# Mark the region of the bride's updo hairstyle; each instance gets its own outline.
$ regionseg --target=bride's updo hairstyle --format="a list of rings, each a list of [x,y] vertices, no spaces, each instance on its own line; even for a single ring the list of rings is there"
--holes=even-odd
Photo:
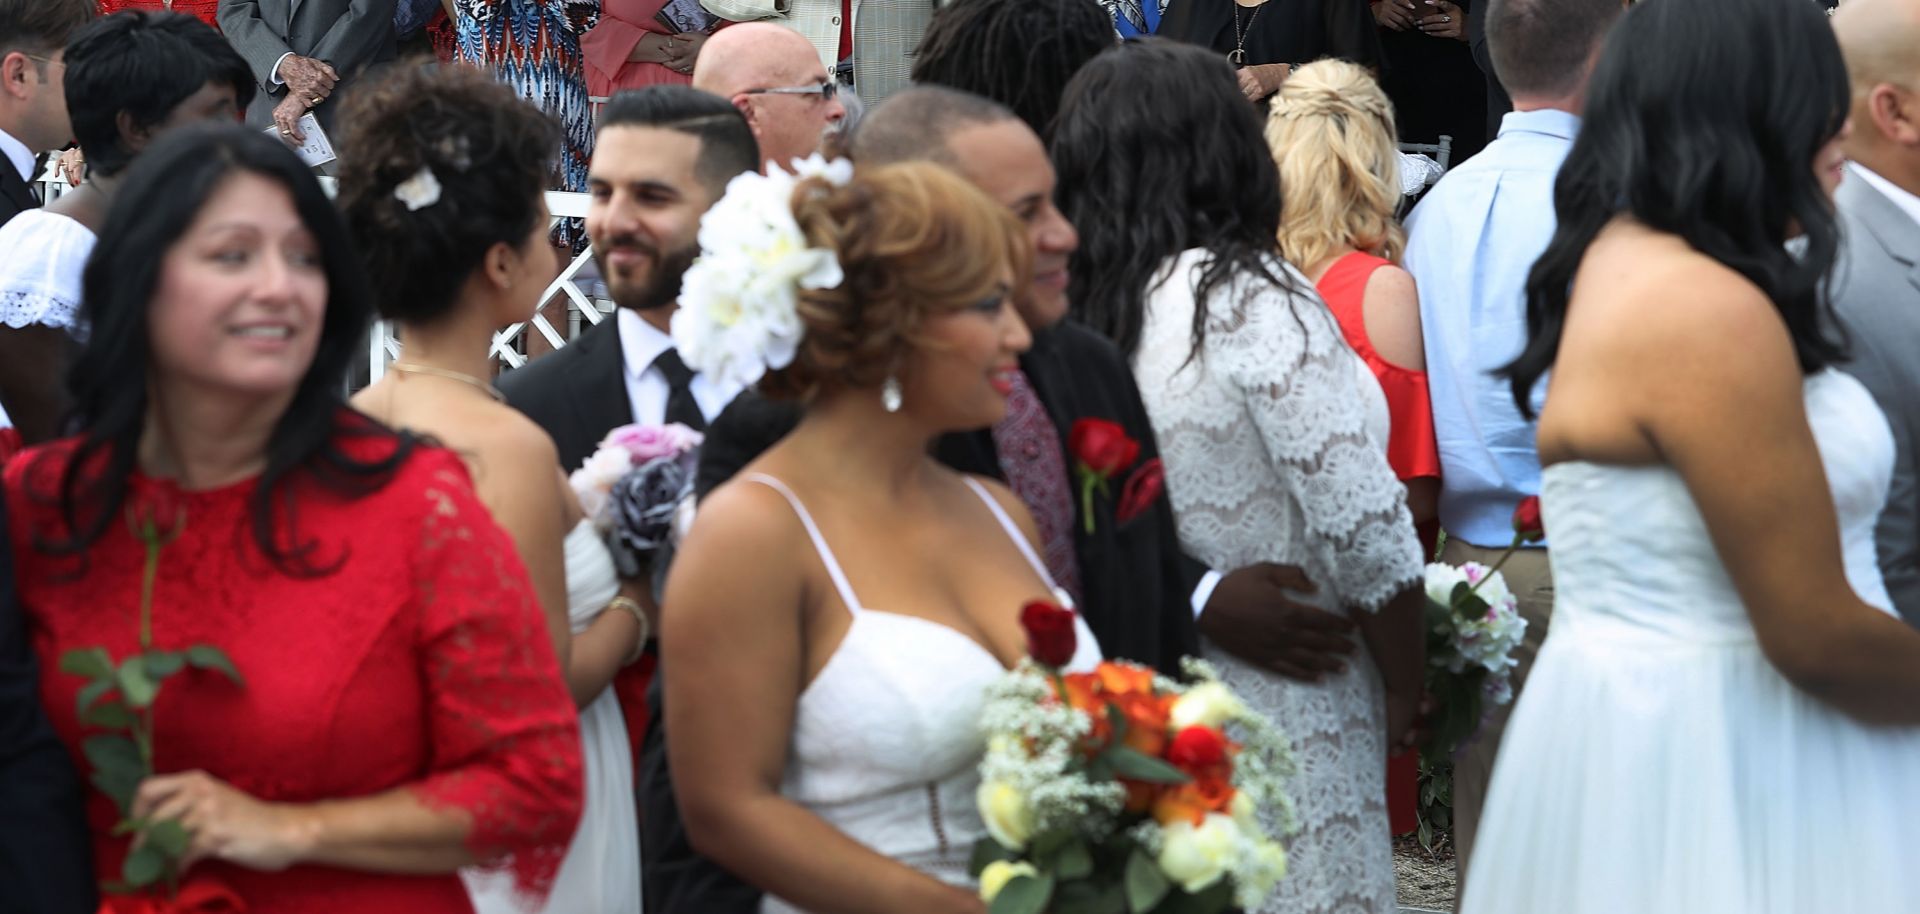
[[[966,181],[937,164],[909,162],[858,170],[850,183],[838,187],[819,177],[801,182],[793,197],[793,213],[809,244],[835,252],[845,277],[838,288],[800,291],[798,310],[805,333],[793,362],[761,379],[760,391],[770,398],[806,401],[842,390],[876,387],[907,362],[912,352],[930,345],[920,332],[928,318],[970,307],[1000,294],[1003,275],[1011,273],[1017,296],[1030,275],[1031,245],[1025,230],[1012,213]]]

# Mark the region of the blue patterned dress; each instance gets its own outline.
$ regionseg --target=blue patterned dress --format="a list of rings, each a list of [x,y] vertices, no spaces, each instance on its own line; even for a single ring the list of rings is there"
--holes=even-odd
[[[458,60],[489,70],[501,81],[557,119],[563,127],[564,137],[557,165],[558,189],[585,193],[594,134],[593,115],[586,83],[580,37],[597,23],[600,0],[455,0]],[[586,241],[578,219],[561,220],[554,240],[578,248]]]

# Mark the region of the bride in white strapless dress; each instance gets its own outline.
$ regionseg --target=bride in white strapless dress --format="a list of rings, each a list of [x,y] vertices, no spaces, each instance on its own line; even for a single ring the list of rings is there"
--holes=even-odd
[[[545,906],[531,909],[514,893],[511,880],[491,871],[465,870],[462,874],[478,914],[523,914],[533,910],[563,914],[638,914],[642,910],[639,845],[631,748],[622,710],[610,685],[580,711],[585,786],[582,816]],[[589,520],[581,520],[564,539],[569,620],[572,633],[578,637],[600,615],[619,592],[620,584],[611,555]]]

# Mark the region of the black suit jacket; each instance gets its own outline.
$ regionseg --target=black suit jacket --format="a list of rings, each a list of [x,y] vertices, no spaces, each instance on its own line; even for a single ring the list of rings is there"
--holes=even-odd
[[[4,501],[0,496],[0,888],[0,914],[91,914],[97,906],[79,779],[72,761],[49,724],[40,703],[37,666],[28,641],[24,615],[15,596],[11,548],[7,536]]]
[[[1134,660],[1177,676],[1180,658],[1199,653],[1190,596],[1207,569],[1182,554],[1170,506],[1164,496],[1147,512],[1123,527],[1114,519],[1118,488],[1110,499],[1094,499],[1094,532],[1088,535],[1078,499],[1074,499],[1074,535],[1083,588],[1081,612],[1108,658]],[[1141,444],[1140,464],[1158,457],[1157,440],[1130,368],[1114,343],[1071,319],[1035,334],[1032,347],[1020,363],[1061,435],[1061,445],[1070,467],[1073,459],[1066,442],[1074,423],[1081,418],[1098,418],[1116,422]],[[935,454],[943,463],[959,471],[1004,479],[990,430],[945,436],[936,443]]]
[[[553,438],[563,469],[576,470],[589,458],[608,431],[635,421],[624,375],[624,363],[616,316],[611,314],[567,346],[500,377],[497,384],[509,404],[535,421]]]
[[[41,204],[35,197],[29,184],[21,178],[10,162],[0,156],[0,225],[5,223],[24,210],[36,208]]]

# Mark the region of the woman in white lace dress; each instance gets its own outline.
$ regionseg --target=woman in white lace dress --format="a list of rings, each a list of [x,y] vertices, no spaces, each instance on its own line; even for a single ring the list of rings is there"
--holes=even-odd
[[[511,538],[528,571],[580,716],[585,780],[584,811],[544,907],[518,896],[508,873],[470,869],[461,872],[478,914],[639,914],[642,908],[632,750],[618,699],[609,686],[620,669],[637,658],[650,626],[642,608],[642,586],[619,581],[610,555],[564,480],[554,442],[535,422],[505,404],[490,385],[492,332],[531,313],[558,266],[547,240],[550,219],[542,195],[558,132],[549,118],[480,71],[469,68],[411,68],[356,91],[342,115],[338,204],[363,255],[379,312],[396,325],[403,350],[384,377],[355,396],[352,404],[385,424],[431,437],[463,456],[481,501]]]
[[[1170,497],[1185,547],[1211,567],[1239,567],[1260,561],[1299,565],[1320,585],[1314,604],[1354,615],[1365,644],[1345,670],[1313,684],[1284,679],[1207,646],[1227,682],[1290,734],[1302,769],[1293,786],[1300,828],[1290,841],[1291,872],[1263,910],[1277,912],[1392,912],[1395,900],[1383,776],[1389,747],[1406,739],[1421,689],[1421,555],[1402,487],[1386,459],[1387,411],[1379,387],[1303,276],[1280,259],[1275,240],[1281,207],[1278,179],[1253,108],[1239,95],[1232,72],[1215,54],[1150,40],[1109,52],[1084,68],[1067,88],[1052,151],[1061,174],[1061,204],[1083,234],[1075,277],[1098,277],[1075,291],[1075,309],[1129,352],[1162,448]]]
[[[912,163],[868,167],[841,188],[816,178],[791,197],[803,248],[832,252],[845,276],[832,289],[804,292],[798,310],[804,333],[793,363],[760,381],[761,394],[804,404],[794,431],[705,498],[673,564],[663,604],[662,664],[671,767],[683,822],[695,849],[767,893],[762,912],[985,912],[966,872],[971,848],[986,832],[975,802],[985,741],[977,726],[985,689],[1026,653],[1019,611],[1031,599],[1065,600],[1036,553],[1037,530],[1026,509],[1007,487],[947,470],[928,454],[937,435],[991,426],[1005,414],[1017,357],[1031,340],[1012,303],[1017,277],[1030,276],[1031,241],[1012,214],[967,182],[934,164]],[[788,195],[742,182],[706,217],[702,239],[736,237],[714,215],[745,205],[758,214],[789,206]],[[1097,664],[1101,652],[1084,622],[1078,622],[1074,670]],[[684,292],[675,332],[690,353],[679,319],[709,311]],[[747,274],[736,280],[763,288],[792,280]],[[689,273],[686,290],[727,281]]]
[[[55,376],[67,337],[77,334],[82,274],[123,172],[141,150],[167,130],[198,123],[233,123],[255,92],[255,82],[246,63],[216,31],[189,15],[126,13],[93,22],[78,32],[65,52],[62,77],[70,104],[68,115],[89,165],[86,182],[41,209],[23,211],[0,229],[0,359],[40,362]],[[57,379],[49,378],[40,390],[7,392],[9,411],[0,413],[0,423],[18,423],[28,445],[52,437],[63,406]]]

